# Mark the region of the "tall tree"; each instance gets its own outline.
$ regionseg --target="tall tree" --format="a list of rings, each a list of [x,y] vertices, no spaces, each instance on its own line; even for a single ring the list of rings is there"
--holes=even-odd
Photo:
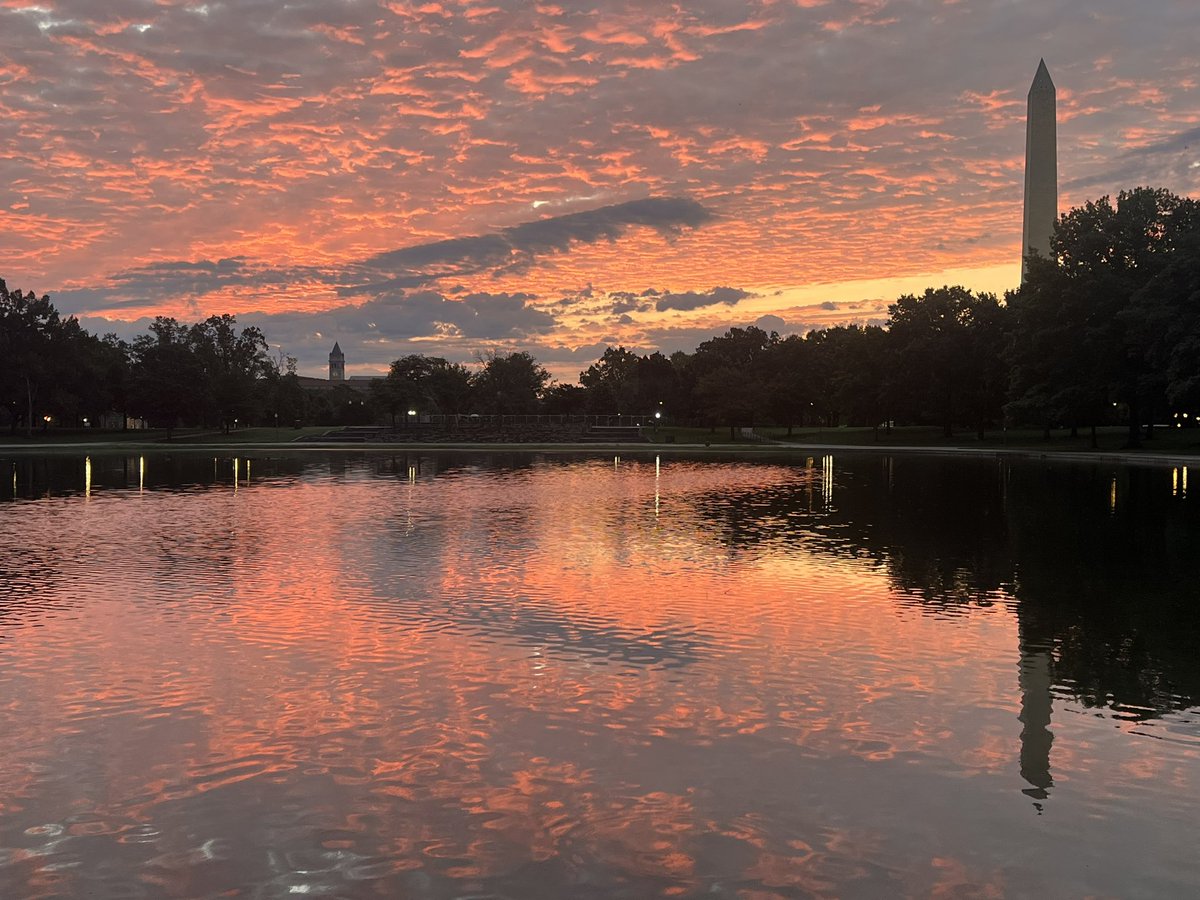
[[[473,373],[464,365],[449,362],[441,357],[432,357],[430,369],[426,379],[426,396],[432,409],[444,415],[460,415],[468,410],[472,394]]]
[[[60,422],[78,425],[84,417],[98,421],[103,413],[113,408],[116,402],[114,388],[119,388],[113,377],[120,378],[119,369],[125,358],[119,347],[115,347],[89,333],[72,317],[64,320],[52,339],[49,351],[55,372],[55,376],[45,397],[45,406]]]
[[[137,415],[166,430],[169,439],[174,428],[186,417],[194,417],[205,400],[205,371],[190,339],[189,329],[172,318],[159,316],[150,324],[150,334],[136,337],[132,349],[133,360],[130,379],[130,407]]]
[[[1130,444],[1140,443],[1140,427],[1166,406],[1166,381],[1153,359],[1163,351],[1158,332],[1146,327],[1142,315],[1172,304],[1160,294],[1151,307],[1131,312],[1134,300],[1162,275],[1200,225],[1200,202],[1159,189],[1145,187],[1119,192],[1115,203],[1107,196],[1069,211],[1060,218],[1051,241],[1052,259],[1032,265],[1015,305],[1021,307],[1014,333],[1014,366],[1018,369],[1013,394],[1018,407],[1050,403],[1056,398],[1082,398],[1093,409],[1100,391],[1108,401],[1125,404],[1129,410]],[[1075,344],[1064,366],[1053,366],[1021,350],[1046,341],[1048,330]]]
[[[1027,282],[1005,298],[1011,314],[1011,335],[1006,352],[1010,381],[1007,414],[1015,423],[1039,426],[1047,439],[1051,428],[1065,424],[1073,428],[1096,425],[1106,421],[1111,405],[1106,362],[1096,342],[1086,338],[1085,325],[1092,311],[1089,294],[1073,288],[1053,261],[1032,257],[1028,262]]]
[[[411,354],[392,361],[386,378],[373,382],[370,388],[372,400],[378,409],[390,416],[394,428],[399,415],[403,421],[408,422],[408,409],[429,412],[428,381],[434,367],[433,359],[420,354]]]
[[[833,424],[844,420],[849,424],[870,425],[877,430],[880,423],[891,418],[892,393],[888,390],[893,364],[890,336],[878,326],[864,326],[851,324],[835,326],[809,335],[809,342],[816,344],[814,366],[822,371],[818,382],[824,388],[818,396],[818,403],[827,410]]]
[[[31,291],[23,293],[20,289],[9,290],[4,281],[0,279],[0,395],[9,412],[11,430],[15,433],[18,422],[24,422],[28,434],[32,433],[36,405],[41,395],[49,392],[56,376],[64,370],[64,361],[53,352],[61,348],[64,322],[47,296],[38,297]]]
[[[711,422],[722,422],[728,425],[732,440],[739,426],[754,426],[756,419],[766,410],[765,393],[761,387],[768,381],[770,350],[778,340],[779,335],[751,326],[747,328],[731,328],[723,335],[701,343],[690,361],[689,366],[696,379],[695,393],[700,407]]]
[[[549,373],[527,352],[518,352],[503,354],[490,352],[483,359],[483,364],[475,379],[475,397],[481,408],[494,414],[528,414],[537,413],[541,396],[550,379]]]
[[[786,426],[789,437],[795,425],[803,424],[812,404],[812,381],[809,366],[811,356],[802,336],[791,335],[770,347],[770,359],[767,367],[770,374],[770,380],[764,387],[766,394],[766,410],[775,424]]]
[[[945,436],[951,436],[956,422],[972,422],[979,431],[986,422],[999,416],[1004,399],[1004,349],[1003,314],[996,296],[985,293],[976,295],[962,286],[948,286],[937,289],[929,288],[921,296],[903,295],[890,307],[888,325],[893,348],[898,395],[908,401],[912,417],[941,423]]]
[[[682,385],[679,371],[670,358],[657,351],[650,354],[639,357],[636,368],[637,390],[632,411],[637,414],[652,414],[656,412],[672,415],[679,415],[684,405],[682,401]]]
[[[97,352],[108,402],[107,408],[93,410],[97,420],[110,409],[120,414],[122,429],[127,426],[132,358],[132,345],[111,332],[100,338]]]
[[[285,354],[281,349],[267,370],[264,387],[269,415],[267,420],[276,426],[293,424],[298,427],[302,421],[306,420],[309,410],[308,397],[300,382],[296,371],[297,361],[295,357]]]
[[[444,358],[412,354],[393,361],[386,378],[373,382],[371,386],[372,398],[377,408],[390,416],[394,428],[398,416],[403,416],[406,422],[408,410],[416,410],[422,413],[457,414],[465,411],[469,403],[472,387],[470,370],[459,364],[450,363]]]
[[[579,382],[586,392],[588,411],[593,414],[610,415],[623,413],[630,414],[640,411],[635,409],[638,392],[638,355],[622,346],[610,347],[606,348],[600,359],[580,374]]]
[[[1176,411],[1186,411],[1193,416],[1200,416],[1200,228],[1179,236],[1169,260],[1160,271],[1133,295],[1127,315],[1127,321],[1135,344],[1145,350],[1149,368],[1161,378],[1167,404]]]
[[[272,366],[265,337],[257,327],[248,326],[238,330],[235,316],[225,314],[211,317],[190,328],[189,339],[203,370],[207,405],[215,413],[223,432],[227,433],[234,421],[250,421],[261,408],[263,399],[261,388]]]

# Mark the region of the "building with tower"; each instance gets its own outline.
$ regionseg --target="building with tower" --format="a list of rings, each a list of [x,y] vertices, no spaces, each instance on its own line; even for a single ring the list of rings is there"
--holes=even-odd
[[[368,393],[373,382],[386,376],[383,375],[360,375],[347,377],[345,370],[345,355],[341,349],[336,341],[328,356],[328,379],[306,376],[297,376],[301,387],[308,391],[313,391],[324,394],[343,393],[347,390],[361,394]]]
[[[329,355],[329,382],[341,382],[345,381],[345,358],[343,353],[340,349],[339,345],[336,341]]]
[[[1026,280],[1026,258],[1032,249],[1047,257],[1050,253],[1050,241],[1058,215],[1056,121],[1056,90],[1045,63],[1041,60],[1028,94],[1026,140],[1023,231],[1022,236],[1022,281]]]

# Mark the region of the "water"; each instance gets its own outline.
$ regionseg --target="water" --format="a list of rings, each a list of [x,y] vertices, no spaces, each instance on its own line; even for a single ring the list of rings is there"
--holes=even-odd
[[[1195,825],[1200,819],[1200,481],[1188,494],[1186,471],[870,455],[744,461],[483,454],[369,454],[350,452],[232,459],[188,454],[0,459],[0,898],[279,897],[522,898],[1016,896],[1188,897],[1200,891]]]

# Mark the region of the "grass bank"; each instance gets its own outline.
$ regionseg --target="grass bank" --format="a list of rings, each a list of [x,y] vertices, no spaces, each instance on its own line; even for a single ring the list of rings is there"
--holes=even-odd
[[[29,437],[22,432],[13,435],[6,432],[0,434],[0,447],[18,448],[32,446],[61,445],[68,447],[74,445],[110,445],[116,447],[129,445],[136,446],[160,445],[165,448],[176,445],[234,445],[260,443],[278,444],[289,443],[303,437],[320,435],[331,430],[328,426],[299,427],[270,427],[240,428],[226,434],[218,430],[174,429],[169,436],[164,429],[148,429],[105,431],[98,429],[58,429],[36,430]]]
[[[1082,431],[1073,437],[1068,429],[1052,431],[1048,441],[1039,430],[1020,429],[986,432],[982,441],[974,432],[960,431],[947,438],[940,427],[904,426],[889,430],[855,427],[793,429],[790,437],[784,428],[765,427],[754,429],[758,439],[740,435],[731,440],[728,427],[714,429],[663,427],[648,435],[655,444],[694,444],[746,448],[779,442],[808,447],[830,446],[874,448],[911,447],[934,449],[1026,450],[1047,453],[1061,452],[1075,454],[1200,455],[1200,428],[1154,428],[1152,438],[1143,441],[1140,448],[1129,448],[1127,428],[1116,426],[1098,429],[1096,446],[1092,448],[1090,432]]]
[[[209,448],[299,449],[394,450],[406,448],[513,451],[520,450],[595,452],[632,452],[639,449],[752,453],[759,452],[781,453],[826,447],[842,449],[1017,453],[1083,458],[1112,456],[1130,460],[1200,456],[1200,429],[1160,428],[1138,448],[1129,448],[1127,430],[1117,427],[1099,429],[1095,448],[1087,431],[1072,437],[1068,430],[1054,431],[1047,441],[1040,431],[1018,430],[987,432],[981,441],[973,432],[959,432],[947,438],[937,427],[901,427],[887,431],[853,427],[794,429],[789,437],[785,428],[757,428],[753,438],[738,433],[731,439],[728,427],[718,429],[670,427],[646,428],[649,444],[497,443],[320,443],[320,436],[333,430],[325,425],[300,428],[241,428],[226,435],[218,430],[176,429],[168,441],[165,430],[107,431],[92,429],[35,431],[32,436],[0,434],[0,452],[54,453],[105,450],[116,452],[126,449],[159,450]]]

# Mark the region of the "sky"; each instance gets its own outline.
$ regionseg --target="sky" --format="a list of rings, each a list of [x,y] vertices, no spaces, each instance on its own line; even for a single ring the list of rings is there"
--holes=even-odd
[[[949,283],[1001,293],[1019,283],[1026,92],[1043,56],[1058,89],[1059,210],[1142,184],[1200,196],[1200,4],[1186,0],[792,0],[589,3],[488,0],[227,0],[0,0],[0,275],[10,286],[45,294],[95,332],[138,333],[155,314],[193,321],[224,312],[263,329],[274,353],[297,357],[300,373],[324,377],[329,349],[338,340],[350,375],[381,372],[396,357],[419,352],[469,364],[490,352],[527,351],[568,383],[613,344],[644,352],[686,350],[731,327],[755,324],[786,334],[844,322],[881,322],[897,296]]]

